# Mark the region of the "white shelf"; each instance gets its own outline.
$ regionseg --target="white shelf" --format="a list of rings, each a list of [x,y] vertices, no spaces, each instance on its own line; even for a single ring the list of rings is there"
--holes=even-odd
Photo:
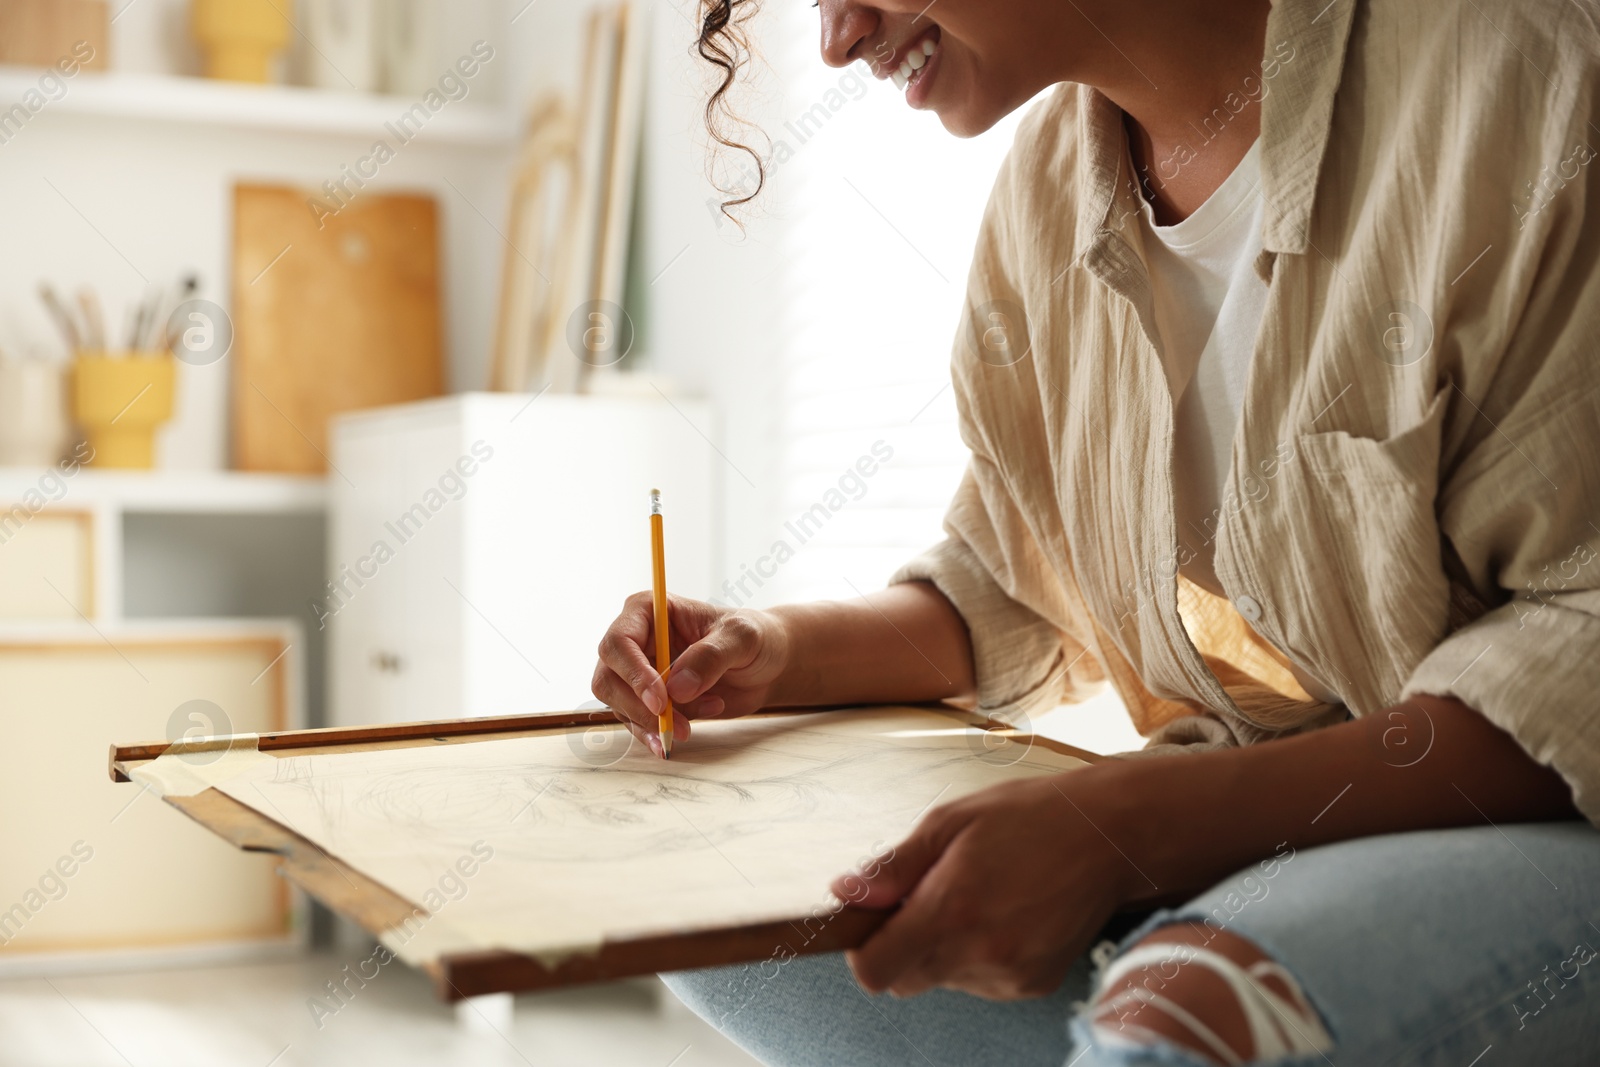
[[[45,105],[40,114],[62,114],[347,137],[365,142],[381,137],[393,142],[396,136],[384,129],[418,103],[417,98],[271,85],[251,85],[188,77],[119,73],[98,74],[84,72],[71,79],[66,95]],[[441,110],[430,115],[414,143],[492,149],[508,147],[518,135],[514,112],[470,99],[447,102]],[[0,65],[0,100],[20,100],[29,89],[38,90],[42,69]]]
[[[319,513],[326,510],[328,497],[327,481],[324,477],[220,471],[171,471],[147,472],[82,469],[63,479],[67,489],[50,506],[61,508],[112,507],[122,512],[217,514],[284,513]],[[40,486],[44,471],[30,468],[0,468],[0,501],[9,506],[31,489],[49,493],[52,486]]]

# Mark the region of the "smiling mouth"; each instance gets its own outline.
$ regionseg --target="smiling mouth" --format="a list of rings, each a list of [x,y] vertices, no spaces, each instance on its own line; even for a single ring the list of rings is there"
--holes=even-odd
[[[939,55],[942,45],[942,33],[937,23],[930,23],[927,28],[891,50],[887,41],[879,42],[874,49],[874,56],[868,60],[873,76],[881,80],[892,80],[897,89],[904,91],[911,84],[918,80],[921,72]]]
[[[890,77],[898,89],[904,90],[919,79],[923,70],[936,53],[939,43],[936,35],[931,35],[924,38],[910,48],[897,69],[891,72]]]

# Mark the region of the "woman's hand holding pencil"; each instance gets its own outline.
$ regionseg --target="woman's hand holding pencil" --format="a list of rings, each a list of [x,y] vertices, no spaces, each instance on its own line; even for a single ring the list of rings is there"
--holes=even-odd
[[[744,715],[769,707],[835,706],[968,699],[976,696],[972,649],[965,622],[947,598],[930,581],[903,582],[852,600],[788,605],[769,610],[731,609],[667,594],[663,523],[658,494],[652,494],[651,537],[655,589],[631,595],[601,641],[591,691],[658,756],[667,757],[673,743],[687,740],[690,720]]]
[[[592,683],[594,695],[609,706],[629,729],[657,755],[667,757],[671,744],[689,738],[689,720],[744,715],[768,705],[773,687],[786,667],[788,642],[782,623],[769,613],[721,608],[708,603],[669,595],[665,589],[664,540],[658,496],[653,493],[651,523],[654,590],[631,595],[599,645],[599,660]],[[666,615],[666,625],[657,627],[659,615]]]

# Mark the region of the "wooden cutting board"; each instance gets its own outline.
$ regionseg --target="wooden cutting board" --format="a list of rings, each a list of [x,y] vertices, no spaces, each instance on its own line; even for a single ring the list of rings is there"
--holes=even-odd
[[[444,385],[441,332],[437,208],[432,196],[360,193],[336,213],[314,213],[307,203],[312,194],[292,187],[240,183],[234,191],[232,429],[234,467],[245,471],[326,472],[328,420],[337,413],[440,395]]]

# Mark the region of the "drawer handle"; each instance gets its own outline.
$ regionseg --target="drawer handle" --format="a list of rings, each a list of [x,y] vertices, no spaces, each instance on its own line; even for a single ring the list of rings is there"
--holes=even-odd
[[[372,664],[375,669],[381,672],[398,674],[404,670],[404,660],[398,654],[384,651],[379,651],[372,654]]]

